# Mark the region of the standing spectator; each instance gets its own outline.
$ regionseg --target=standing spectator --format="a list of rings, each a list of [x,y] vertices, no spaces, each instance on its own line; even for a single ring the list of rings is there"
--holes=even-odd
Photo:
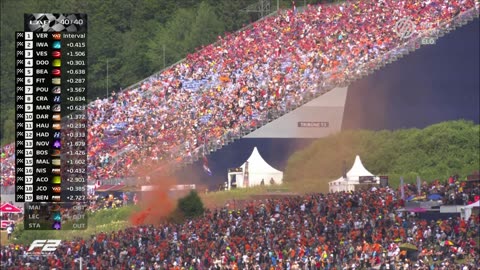
[[[128,196],[124,191],[122,194],[123,205],[126,206],[128,203]]]
[[[13,226],[12,224],[9,224],[7,228],[7,239],[10,240],[11,238],[11,236],[13,232],[14,231]]]
[[[133,199],[134,205],[137,205],[138,201],[137,195],[135,192]]]

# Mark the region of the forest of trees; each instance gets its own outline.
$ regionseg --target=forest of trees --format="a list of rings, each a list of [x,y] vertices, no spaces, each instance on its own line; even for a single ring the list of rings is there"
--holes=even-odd
[[[413,182],[419,175],[423,180],[446,179],[452,175],[457,174],[464,177],[480,169],[480,143],[479,138],[480,126],[468,121],[451,121],[433,125],[421,130],[417,129],[408,129],[393,131],[344,131],[335,135],[315,141],[312,145],[292,155],[288,161],[285,171],[285,182],[291,182],[305,180],[331,180],[336,179],[342,175],[342,163],[346,161],[346,169],[349,170],[353,164],[356,155],[360,155],[362,162],[368,171],[376,175],[388,175],[390,183],[395,186],[402,175],[407,182]]]
[[[201,46],[214,42],[217,38],[227,32],[232,32],[260,18],[259,14],[243,12],[246,7],[258,2],[258,0],[96,0],[1,0],[1,75],[0,94],[1,98],[0,137],[2,144],[14,141],[14,132],[14,55],[15,51],[14,36],[16,31],[23,31],[23,23],[24,13],[86,13],[88,17],[88,100],[107,96],[106,68],[108,59],[109,69],[109,93],[129,86],[181,59]],[[333,2],[326,0],[299,0],[295,5],[313,4],[321,2]],[[292,0],[279,0],[280,8],[291,8]],[[271,0],[272,13],[276,8],[276,0]],[[165,66],[163,54],[165,47]]]

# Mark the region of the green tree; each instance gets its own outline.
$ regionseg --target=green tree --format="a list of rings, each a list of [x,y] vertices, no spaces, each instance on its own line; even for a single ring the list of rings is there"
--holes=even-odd
[[[193,51],[194,47],[189,43],[189,39],[191,28],[195,20],[195,11],[192,9],[178,9],[170,20],[167,22],[165,26],[158,25],[158,32],[154,34],[153,38],[148,41],[148,51],[146,56],[149,61],[150,65],[159,66],[162,58],[164,45],[165,47],[165,56],[167,65],[171,64],[185,57],[187,53]]]
[[[217,16],[212,7],[208,3],[204,1],[199,6],[196,13],[196,17],[190,31],[190,37],[189,43],[195,48],[201,45],[206,45],[210,43],[214,42],[217,36],[223,34],[224,28],[224,24],[218,20]]]
[[[223,22],[226,31],[230,32],[239,29],[250,22],[252,14],[242,11],[251,4],[259,1],[252,0],[238,0],[234,1],[228,0],[209,0],[209,4],[215,8],[215,12],[218,16],[219,20]],[[254,17],[258,17],[258,14],[254,14],[253,18]]]
[[[187,196],[179,200],[178,205],[178,210],[187,218],[191,218],[199,216],[203,214],[205,209],[204,208],[203,203],[197,193],[197,192],[192,190]]]
[[[12,141],[16,138],[14,138],[15,132],[15,123],[13,119],[7,118],[9,119],[6,119],[3,125],[2,139],[5,141]]]

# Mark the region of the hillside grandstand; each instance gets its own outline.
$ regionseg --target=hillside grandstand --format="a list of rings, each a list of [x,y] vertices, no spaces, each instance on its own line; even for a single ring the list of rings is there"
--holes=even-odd
[[[89,181],[135,176],[140,166],[143,171],[161,170],[160,163],[166,168],[175,168],[198,160],[203,154],[214,151],[315,98],[338,86],[344,86],[419,48],[425,37],[435,39],[479,16],[478,2],[472,0],[458,1],[435,0],[426,2],[409,1],[347,2],[337,5],[323,5],[309,6],[301,12],[292,10],[282,11],[277,15],[268,17],[241,31],[223,36],[218,42],[190,55],[184,60],[144,80],[130,89],[114,94],[107,99],[98,99],[88,105],[89,131]],[[14,182],[14,144],[9,144],[2,149],[2,187],[12,186]],[[407,39],[403,39],[395,30],[396,22],[402,18],[409,18],[417,25],[414,33]]]

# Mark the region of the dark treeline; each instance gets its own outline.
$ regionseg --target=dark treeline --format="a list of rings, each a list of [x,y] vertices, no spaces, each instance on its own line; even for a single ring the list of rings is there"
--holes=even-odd
[[[211,43],[226,32],[232,32],[260,18],[260,14],[243,12],[244,9],[260,0],[90,0],[86,1],[70,0],[1,0],[1,81],[0,88],[1,100],[0,137],[2,144],[14,141],[14,59],[15,48],[14,39],[15,31],[23,31],[23,13],[88,13],[88,65],[89,69],[88,84],[88,100],[107,96],[107,59],[109,67],[108,93],[131,85],[171,64],[176,62],[203,45]],[[298,0],[296,6],[332,1],[310,0]],[[280,8],[291,8],[293,1],[279,0]],[[271,11],[276,11],[276,0],[271,0]]]

